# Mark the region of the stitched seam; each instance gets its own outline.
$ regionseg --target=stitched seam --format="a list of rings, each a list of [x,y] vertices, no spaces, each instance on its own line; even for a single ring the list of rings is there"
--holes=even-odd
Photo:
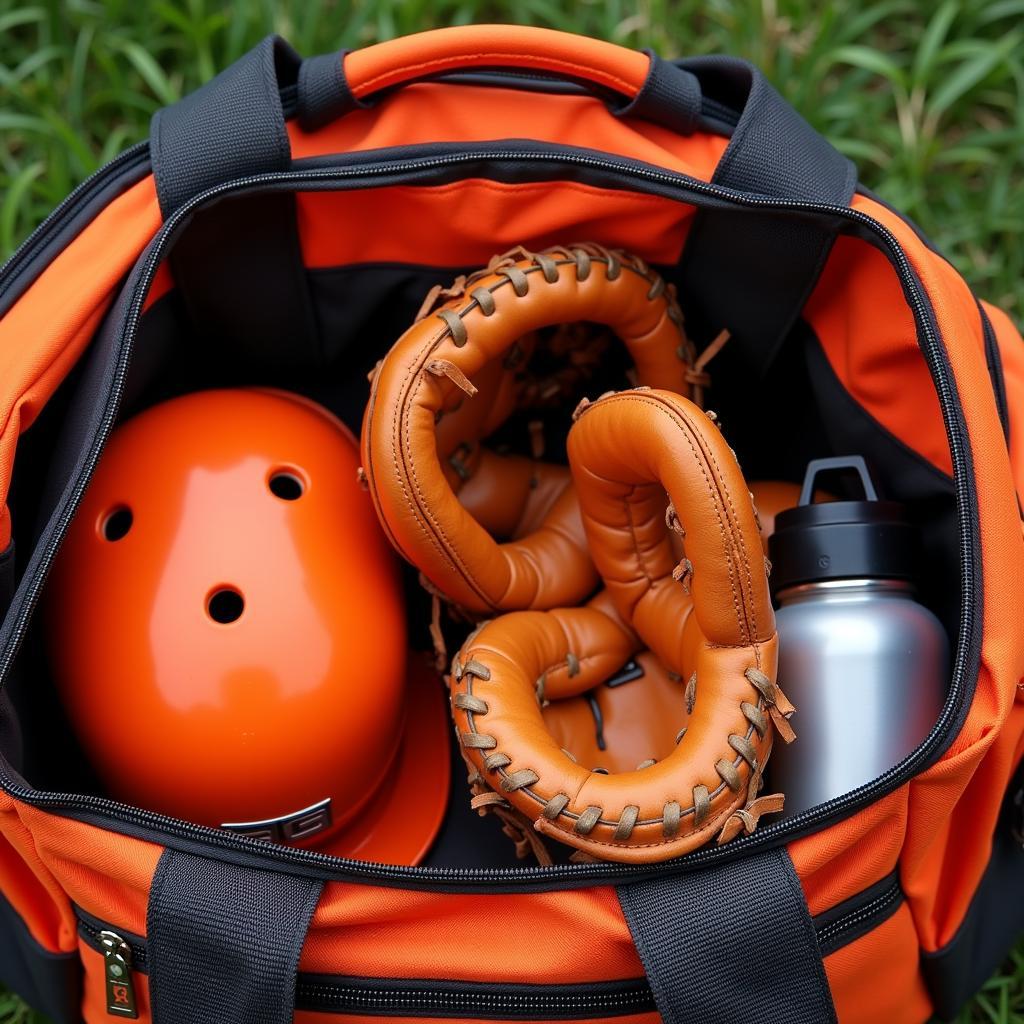
[[[665,415],[680,427],[695,457],[716,510],[720,534],[725,554],[725,561],[729,572],[735,612],[741,636],[751,637],[750,628],[746,620],[745,609],[737,591],[735,557],[730,557],[732,546],[726,528],[729,524],[722,517],[721,502],[717,500],[717,488],[712,485],[707,473],[703,447],[697,448],[691,435],[697,433],[687,418],[665,403],[655,399],[648,395],[630,392],[608,396],[607,401],[620,400],[630,402],[638,402],[649,405]],[[747,643],[737,645],[758,647],[761,642],[750,638]],[[739,551],[746,550],[741,542],[737,547]],[[749,559],[744,559],[749,569]]]
[[[636,493],[638,487],[632,486],[628,495],[624,498],[622,503],[629,529],[633,550],[635,554],[638,566],[649,585],[653,586],[656,582],[652,577],[640,548],[639,540],[636,533],[636,527],[631,500]]]
[[[750,626],[745,638],[751,643],[757,643],[758,633],[751,567],[746,547],[742,539],[742,529],[739,527],[735,504],[714,451],[709,447],[706,454],[713,464],[719,491],[728,503],[730,514],[726,517],[737,555],[744,569],[747,581],[747,598]]]
[[[734,559],[730,557],[730,541],[723,521],[721,503],[718,499],[717,490],[709,477],[704,448],[696,444],[692,435],[695,432],[690,422],[662,403],[634,393],[625,395],[621,399],[629,402],[638,401],[651,406],[669,418],[681,431],[689,446],[703,478],[715,511],[731,587],[733,603],[741,636],[748,636],[744,621],[741,602],[737,590],[735,575]],[[613,400],[619,396],[608,396]]]

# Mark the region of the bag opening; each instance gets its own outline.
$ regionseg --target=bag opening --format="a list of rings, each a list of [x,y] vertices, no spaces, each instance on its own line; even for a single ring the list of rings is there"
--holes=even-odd
[[[225,199],[195,214],[178,236],[146,295],[127,375],[121,383],[120,420],[176,394],[212,387],[269,384],[294,390],[325,405],[358,433],[368,389],[366,374],[412,321],[425,293],[519,241],[533,248],[588,239],[636,251],[676,284],[695,207],[661,196],[568,181],[510,183],[471,178],[443,184],[297,192],[302,266],[298,277],[309,317],[274,343],[217,326],[247,321],[246,302],[260,284],[245,274],[253,264],[251,245],[234,266],[217,246],[203,259],[203,246],[225,224],[259,223],[266,206],[260,193]],[[956,507],[941,412],[900,281],[888,260],[871,241],[851,233],[841,238],[807,306],[763,379],[746,364],[742,350],[727,345],[710,366],[712,385],[707,405],[715,410],[748,478],[799,481],[809,459],[838,454],[865,454],[886,496],[905,502],[922,533],[925,555],[919,593],[955,640],[961,615]],[[17,550],[31,552],[49,527],[94,416],[97,394],[110,387],[110,330],[100,329],[89,349],[21,443],[10,497]],[[55,695],[46,657],[45,616],[36,614],[10,672],[6,692],[26,743],[0,733],[0,750],[31,786],[46,791],[102,794]],[[429,865],[494,868],[517,863],[496,823],[470,814],[461,763],[456,753],[448,818]],[[562,437],[576,399],[628,386],[624,362],[612,361],[553,417],[549,436]],[[429,599],[407,569],[410,640],[414,647],[429,648]],[[174,264],[185,253],[191,258],[188,295],[175,285]],[[914,449],[896,431],[905,412],[924,441]],[[277,241],[270,229],[247,234],[269,252]],[[892,391],[913,392],[903,413],[893,401]],[[446,226],[440,244],[428,245],[438,224]],[[116,303],[105,326],[124,313]]]

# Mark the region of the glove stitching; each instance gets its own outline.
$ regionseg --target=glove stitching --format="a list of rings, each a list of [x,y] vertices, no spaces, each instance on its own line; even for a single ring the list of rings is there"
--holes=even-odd
[[[443,336],[426,341],[417,359],[410,362],[401,389],[403,399],[396,403],[393,412],[391,437],[400,436],[396,421],[401,420],[401,445],[391,445],[396,478],[400,484],[405,502],[421,532],[442,558],[451,564],[456,562],[457,556],[450,551],[443,527],[436,519],[433,511],[423,499],[423,491],[416,472],[417,464],[415,459],[405,457],[405,452],[412,453],[410,440],[411,424],[411,411],[415,406],[414,395],[422,388],[424,366],[443,339]],[[456,564],[455,566],[486,603],[490,603],[467,567]],[[407,478],[415,493],[417,501],[412,500],[406,484]],[[427,522],[435,528],[436,534],[428,530]]]
[[[464,561],[445,528],[425,499],[417,471],[416,459],[408,459],[407,474],[417,499],[414,504],[402,480],[402,488],[406,504],[419,524],[422,532],[450,567],[470,585],[480,599],[491,609],[498,610],[505,599],[515,576],[510,572],[506,588],[497,600],[491,597],[489,590]],[[414,370],[418,375],[428,359],[449,335],[457,349],[463,349],[468,341],[468,327],[466,342],[459,343],[448,316],[440,318],[445,325],[445,330],[425,344],[426,350],[420,349],[420,359],[409,366],[402,387],[401,413],[403,450],[411,452],[411,416],[404,414],[419,388],[419,379],[409,387],[409,379]],[[629,270],[649,285],[647,296],[649,302],[659,302],[670,310],[674,300],[668,289],[652,298],[653,284],[659,278],[640,261],[640,266],[635,266],[628,255],[583,242],[580,247],[585,251],[594,248],[599,250],[596,256],[593,251],[586,252],[589,259],[606,263],[609,280],[618,280],[622,269]],[[480,308],[482,316],[489,317],[477,300],[473,298],[463,310],[448,310],[443,305],[441,311],[458,318],[463,327],[466,316]],[[511,285],[517,295],[522,298],[516,276],[506,274],[503,279],[493,284],[490,289],[492,295],[504,285]],[[464,280],[463,287],[510,268],[493,267],[489,264],[487,271],[479,277],[471,275]],[[534,262],[524,268],[514,267],[524,275],[542,273],[550,281],[545,265]],[[636,337],[621,337],[631,355],[637,342],[651,332],[646,332]],[[572,257],[553,261],[556,267],[574,266],[579,272],[579,259]],[[392,420],[392,436],[395,436],[395,421],[399,415],[397,407]],[[398,475],[398,455],[392,446],[394,464]],[[572,248],[554,247],[555,252],[572,252]],[[434,537],[422,521],[427,520],[433,529]],[[461,300],[461,296],[444,305],[450,306]],[[543,575],[535,568],[535,575],[539,582]],[[675,327],[680,328],[674,317],[670,317]],[[523,251],[536,261],[537,255]],[[535,590],[531,604],[539,597]],[[528,287],[521,293],[528,294]],[[611,277],[613,266],[616,273]],[[496,545],[500,551],[503,545]]]
[[[466,679],[466,691],[468,695],[473,696],[472,679],[478,677],[475,672],[467,670],[470,663],[475,660],[471,656],[464,664],[460,673],[453,673],[453,678]],[[541,794],[534,791],[532,786],[517,787],[514,791],[524,794],[539,804],[545,806],[549,804],[552,798],[546,798]],[[717,822],[725,812],[718,815],[707,825],[677,837],[679,839],[686,839],[696,835],[701,835]],[[493,739],[489,734],[478,733],[473,713],[466,710],[466,718],[470,733]],[[636,822],[636,827],[657,825],[664,822],[664,814],[660,817],[645,819],[641,819]],[[709,795],[709,801],[713,802],[728,786],[723,776],[722,781]],[[562,810],[558,816],[562,816],[575,822],[581,812],[575,812],[568,810]],[[609,820],[602,817],[597,820],[594,827],[598,825],[613,827],[618,824],[618,820]],[[745,761],[744,756],[736,755],[730,763],[724,758],[719,759],[737,768]],[[665,845],[665,840],[644,844],[628,844],[634,848],[644,848]],[[749,786],[752,775],[747,778],[747,787],[741,786],[736,792],[738,799],[745,799],[745,793]],[[742,738],[749,743],[755,729],[752,720]],[[695,804],[681,809],[680,818],[696,813]],[[577,800],[584,785],[590,780],[590,776],[586,776],[581,782],[573,799]],[[767,709],[767,704],[759,694],[757,710],[762,712]],[[611,847],[617,844],[593,839],[588,838],[588,842]],[[509,775],[503,767],[499,767],[497,774],[504,781]],[[739,800],[730,805],[728,811],[729,815],[735,812]],[[749,702],[741,701],[740,706],[742,712],[743,704]],[[490,756],[494,756],[498,752],[494,750]],[[743,711],[745,717],[749,720],[749,716]],[[549,819],[557,827],[554,819]]]
[[[751,591],[749,599],[753,598],[753,586],[750,570],[750,560],[746,557],[742,530],[738,528],[736,507],[727,484],[723,480],[721,491],[716,499],[716,493],[709,479],[707,469],[701,461],[700,455],[708,456],[708,452],[698,452],[688,432],[695,428],[687,418],[679,416],[674,417],[661,406],[655,405],[660,411],[665,412],[683,428],[692,452],[697,461],[712,500],[715,505],[720,533],[727,560],[731,549],[743,559],[743,564],[746,570],[747,584]],[[763,729],[756,729],[756,719],[764,720],[762,704],[760,698],[756,707],[745,700],[740,702],[740,710],[749,723],[744,735],[730,734],[727,739],[728,744],[741,755],[729,762],[721,758],[721,763],[726,763],[735,771],[744,761],[756,771],[756,755],[752,765],[750,760],[752,752],[756,753],[750,740],[756,730],[760,739]],[[679,838],[692,841],[695,837],[699,838],[715,829],[724,816],[727,820],[735,815],[735,807],[731,804],[700,829],[696,829]],[[736,590],[736,579],[733,567],[730,563],[730,581],[733,592],[738,625],[743,632],[746,623],[741,611]],[[635,550],[645,577],[650,581],[650,575],[636,546],[635,526],[632,521],[631,507],[625,502],[626,511]],[[595,821],[585,818],[586,827],[584,832],[589,833],[591,829],[599,824],[612,828],[621,829],[622,819],[618,821],[609,821],[598,816]],[[752,772],[744,788],[741,782],[736,788],[740,799],[744,799],[745,789],[747,797],[754,777]],[[755,641],[733,646],[740,647],[750,647],[759,665],[760,661],[759,643]],[[524,787],[521,791],[538,803],[546,802],[528,787]],[[612,847],[617,844],[589,838],[586,845]],[[662,840],[654,843],[644,844],[630,844],[634,848],[642,848],[648,846],[664,846],[666,841]],[[640,825],[655,825],[665,820],[663,815],[661,818],[645,819]],[[727,785],[723,771],[719,771],[724,781],[714,790],[714,799]],[[715,455],[711,451],[710,460],[720,477],[721,468]],[[573,812],[564,812],[566,819],[579,821],[580,815]],[[732,516],[723,523],[722,513],[725,509],[725,502]],[[592,816],[595,805],[582,814]],[[566,832],[566,828],[555,825],[556,830]],[[752,607],[752,620],[756,625],[756,616]],[[744,821],[744,825],[749,832],[751,823]],[[695,808],[687,808],[686,813],[695,813]],[[755,816],[750,816],[752,823],[756,826]],[[472,686],[471,682],[467,682],[467,686]],[[503,777],[507,774],[500,772]]]

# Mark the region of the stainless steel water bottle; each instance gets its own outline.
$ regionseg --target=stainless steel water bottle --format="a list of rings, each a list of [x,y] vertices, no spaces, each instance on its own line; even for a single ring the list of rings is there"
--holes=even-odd
[[[779,685],[797,709],[793,722],[798,738],[788,746],[776,742],[768,767],[772,790],[784,792],[787,817],[844,794],[876,779],[919,745],[938,720],[949,677],[949,644],[944,628],[934,614],[916,600],[913,581],[920,537],[899,503],[879,500],[862,457],[813,460],[808,466],[798,507],[779,513],[769,544],[779,643]],[[859,475],[866,497],[856,501],[813,502],[815,479],[824,472],[854,471]]]

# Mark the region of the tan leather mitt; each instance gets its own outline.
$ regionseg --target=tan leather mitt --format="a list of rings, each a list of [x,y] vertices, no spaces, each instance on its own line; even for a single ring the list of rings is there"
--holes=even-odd
[[[585,607],[507,613],[477,629],[454,659],[450,682],[453,713],[478,808],[495,808],[524,850],[531,828],[599,859],[633,862],[658,861],[685,853],[714,838],[722,842],[756,827],[760,813],[782,809],[781,796],[757,796],[775,732],[790,741],[789,705],[775,684],[777,640],[760,535],[748,487],[731,451],[714,423],[689,400],[665,391],[637,389],[603,397],[582,410],[568,437],[569,458],[590,551],[605,583],[605,592]],[[590,693],[639,652],[679,686],[670,723],[662,700],[646,700],[644,688],[632,682],[634,735],[652,746],[633,764],[599,765],[576,755],[551,720],[551,707]],[[685,556],[678,562],[671,534],[682,536]],[[632,759],[640,752],[634,741],[627,752]]]
[[[429,296],[423,315],[395,344],[375,373],[362,431],[363,466],[377,511],[394,545],[446,599],[475,616],[511,609],[547,608],[578,603],[594,590],[598,578],[589,555],[567,469],[520,454],[502,455],[479,444],[518,407],[545,399],[546,385],[554,381],[557,393],[587,359],[587,349],[567,345],[565,367],[538,380],[530,368],[538,331],[551,325],[585,322],[607,326],[624,343],[640,383],[687,393],[700,382],[672,290],[638,258],[589,244],[532,252],[520,249],[493,259],[485,269]]]

